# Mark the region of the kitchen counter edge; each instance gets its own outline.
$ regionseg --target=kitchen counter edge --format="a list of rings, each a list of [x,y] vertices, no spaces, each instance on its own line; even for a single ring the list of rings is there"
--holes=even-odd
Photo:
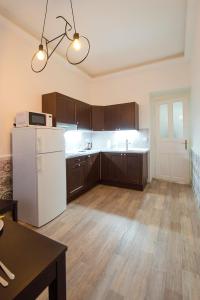
[[[125,151],[127,150],[97,150],[76,153],[67,153],[65,154],[65,158],[68,159],[82,156],[86,156],[101,153],[120,153],[133,154],[131,153],[142,154],[147,153],[151,150],[150,149],[145,149],[147,148],[143,149],[137,149],[131,150]]]

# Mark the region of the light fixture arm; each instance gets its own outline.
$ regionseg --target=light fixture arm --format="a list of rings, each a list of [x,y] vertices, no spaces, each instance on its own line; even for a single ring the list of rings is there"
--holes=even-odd
[[[69,31],[73,30],[72,29],[72,25],[62,16],[58,16],[56,19],[60,18],[64,20],[66,22],[65,27],[65,34],[68,40],[73,41],[73,39],[69,37],[68,32]],[[69,27],[69,28],[66,27],[70,26]]]
[[[48,9],[48,6],[49,0],[46,0],[46,5],[44,19],[42,32],[41,37],[41,42],[39,46],[39,52],[35,53],[32,59],[31,66],[32,70],[36,73],[41,73],[39,72],[43,71],[47,64],[49,59],[61,43],[65,37],[71,42],[68,48],[66,53],[66,57],[68,62],[73,65],[77,65],[81,63],[86,59],[89,54],[90,50],[90,43],[88,39],[84,36],[79,36],[79,33],[77,33],[76,28],[74,13],[72,4],[72,0],[70,0],[72,16],[73,20],[73,28],[72,25],[62,16],[57,16],[56,19],[60,19],[64,20],[65,24],[65,28],[63,33],[50,40],[47,39],[44,34],[45,32],[46,21]],[[75,62],[69,58],[69,48],[75,43],[80,40],[81,38],[87,45],[86,51],[84,55],[79,60]],[[39,68],[35,68],[34,62],[37,57],[37,54],[39,60],[44,62],[44,64]],[[49,48],[50,44],[54,42],[57,41],[56,45],[53,46],[50,52]],[[69,32],[73,30],[71,29],[74,29],[73,37],[70,37]],[[43,45],[45,42],[45,50]]]
[[[47,53],[47,59],[49,59],[55,51],[60,44],[64,38],[65,37],[67,37],[68,40],[72,41],[74,40],[69,37],[67,32],[72,30],[72,27],[70,23],[62,16],[58,16],[58,17],[55,18],[58,19],[60,18],[64,20],[66,24],[65,25],[65,32],[54,38],[50,40],[49,40],[43,36],[42,39],[45,40]],[[51,52],[49,52],[49,46],[48,48],[49,44],[50,44],[55,41],[57,40],[59,39],[58,43],[56,44]],[[70,26],[69,27],[69,28],[66,27]]]

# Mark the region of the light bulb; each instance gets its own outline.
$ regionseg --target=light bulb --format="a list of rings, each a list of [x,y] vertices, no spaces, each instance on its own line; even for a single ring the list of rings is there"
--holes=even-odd
[[[79,51],[81,48],[81,44],[79,39],[75,39],[73,42],[73,48],[77,51]]]
[[[43,61],[44,60],[46,55],[44,50],[39,50],[37,53],[37,59],[41,61]]]

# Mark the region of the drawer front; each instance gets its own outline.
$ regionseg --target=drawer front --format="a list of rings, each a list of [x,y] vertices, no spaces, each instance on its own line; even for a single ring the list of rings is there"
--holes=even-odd
[[[76,157],[68,159],[67,158],[68,164],[70,167],[71,167],[77,164],[79,164],[85,161],[86,157],[87,156],[78,156],[80,157]]]

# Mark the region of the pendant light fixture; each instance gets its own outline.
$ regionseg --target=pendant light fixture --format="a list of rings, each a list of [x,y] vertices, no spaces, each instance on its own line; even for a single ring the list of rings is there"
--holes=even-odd
[[[65,37],[69,41],[69,45],[66,51],[66,58],[69,63],[73,65],[77,65],[81,63],[86,59],[89,54],[90,50],[90,43],[86,36],[82,36],[77,32],[76,27],[74,12],[72,2],[72,0],[70,0],[71,11],[72,15],[73,23],[73,27],[62,15],[55,18],[62,20],[65,24],[63,33],[50,40],[47,39],[44,35],[45,30],[46,20],[48,9],[48,4],[49,0],[46,0],[46,7],[40,44],[37,51],[34,55],[31,62],[31,67],[34,72],[38,73],[44,70],[50,58],[54,52],[61,43]],[[52,48],[50,48],[52,43]],[[53,45],[54,42],[54,47]]]

